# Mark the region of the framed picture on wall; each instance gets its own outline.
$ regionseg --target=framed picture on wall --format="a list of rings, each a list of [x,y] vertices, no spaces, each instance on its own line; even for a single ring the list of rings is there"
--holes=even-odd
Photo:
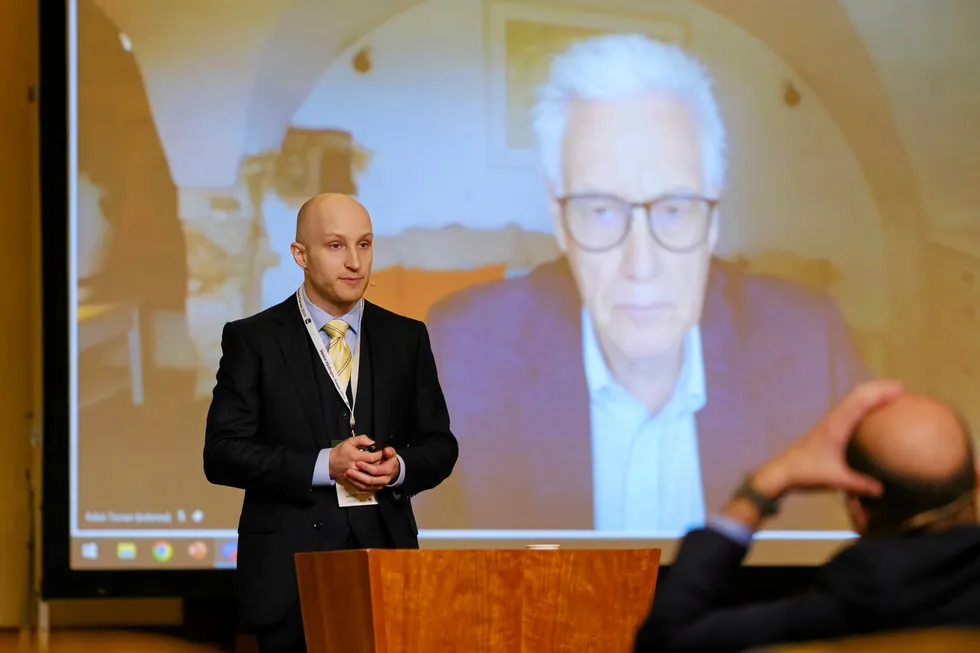
[[[488,29],[489,134],[491,159],[495,165],[525,168],[535,166],[534,140],[531,122],[531,110],[535,101],[537,89],[546,79],[552,59],[576,41],[609,33],[641,33],[665,42],[685,45],[688,39],[688,27],[684,21],[642,13],[632,15],[622,12],[610,13],[597,10],[580,10],[493,0],[488,0],[486,22]]]

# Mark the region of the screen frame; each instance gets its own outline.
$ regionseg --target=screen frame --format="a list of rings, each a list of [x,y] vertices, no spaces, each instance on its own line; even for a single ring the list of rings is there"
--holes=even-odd
[[[70,337],[69,204],[72,193],[69,148],[70,129],[69,82],[69,28],[75,0],[39,0],[39,124],[42,302],[43,441],[41,593],[44,600],[103,597],[177,597],[207,600],[231,600],[235,594],[235,570],[219,569],[175,570],[138,570],[120,569],[76,570],[71,568],[70,493]],[[748,588],[760,583],[770,588],[772,597],[794,591],[811,578],[816,565],[793,564],[775,553],[775,547],[786,547],[787,541],[757,543],[740,575],[742,585]],[[438,536],[422,540],[422,548],[523,548],[523,542],[480,542],[450,538],[441,541]],[[661,568],[668,571],[678,540],[643,543],[649,546],[663,546],[666,563]],[[823,557],[823,543],[815,558]]]
[[[69,83],[69,28],[74,12],[74,0],[40,0],[38,4],[39,42],[39,144],[41,236],[42,347],[43,405],[41,595],[44,600],[101,597],[178,597],[208,599],[231,599],[234,595],[234,571],[216,569],[186,570],[75,570],[71,568],[70,495],[70,419],[69,282],[69,202],[72,195],[69,148],[70,128]]]

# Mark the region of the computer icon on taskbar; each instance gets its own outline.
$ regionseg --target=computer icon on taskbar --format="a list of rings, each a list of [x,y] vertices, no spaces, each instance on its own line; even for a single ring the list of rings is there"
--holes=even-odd
[[[152,551],[152,554],[155,560],[159,562],[166,562],[170,560],[173,554],[173,548],[169,543],[161,541],[154,544]]]

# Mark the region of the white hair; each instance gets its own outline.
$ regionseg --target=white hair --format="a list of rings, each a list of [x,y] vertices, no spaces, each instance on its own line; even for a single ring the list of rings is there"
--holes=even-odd
[[[705,67],[695,58],[676,45],[659,42],[640,34],[611,34],[577,42],[553,60],[548,79],[538,90],[538,101],[533,110],[533,124],[545,173],[558,195],[564,192],[562,161],[564,141],[570,103],[579,100],[607,101],[630,98],[649,93],[666,93],[686,103],[699,125],[702,163],[707,187],[714,193],[720,193],[724,187],[726,171],[726,134],[719,107],[712,91],[712,81]]]

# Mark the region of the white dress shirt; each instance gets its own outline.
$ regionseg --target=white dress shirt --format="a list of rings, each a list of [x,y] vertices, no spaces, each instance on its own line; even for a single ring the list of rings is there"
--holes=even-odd
[[[697,438],[696,414],[706,403],[706,387],[699,326],[695,326],[684,339],[682,370],[670,399],[658,413],[653,415],[615,380],[605,361],[589,314],[582,309],[584,363],[589,396],[592,442],[595,530],[641,533],[670,531],[679,533],[704,525],[705,513]]]

